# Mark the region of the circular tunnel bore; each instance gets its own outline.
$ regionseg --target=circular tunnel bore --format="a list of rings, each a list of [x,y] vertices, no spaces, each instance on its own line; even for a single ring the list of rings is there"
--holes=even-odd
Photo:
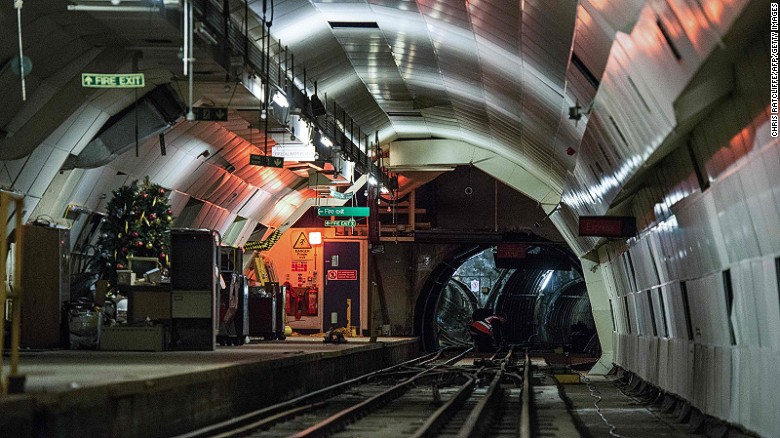
[[[552,348],[560,346],[572,352],[585,352],[595,355],[600,353],[595,328],[585,284],[574,257],[561,257],[560,250],[537,246],[528,248],[530,262],[516,268],[497,268],[494,257],[495,247],[482,245],[463,248],[433,271],[421,294],[416,314],[418,334],[422,336],[425,347],[429,350],[452,346],[471,346],[468,328],[474,318],[481,319],[492,314],[503,313],[508,317],[504,327],[504,339],[511,344],[529,344]]]

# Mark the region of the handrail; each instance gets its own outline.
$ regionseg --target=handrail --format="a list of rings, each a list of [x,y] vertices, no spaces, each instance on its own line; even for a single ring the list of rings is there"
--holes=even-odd
[[[0,190],[0,305],[2,309],[0,321],[0,395],[7,394],[10,386],[13,392],[22,392],[24,379],[18,373],[19,360],[20,326],[21,305],[23,294],[23,288],[21,280],[21,271],[23,244],[22,214],[24,205],[24,196],[20,194]],[[14,231],[15,245],[13,284],[12,294],[8,294],[6,288],[8,245],[7,237],[8,231],[9,206],[12,201],[14,205],[15,223]],[[2,351],[4,347],[5,327],[5,305],[9,297],[12,301],[11,354],[11,365],[8,379],[2,375]]]
[[[240,25],[230,25],[232,18],[227,18],[221,4],[216,0],[193,0],[194,15],[222,45],[230,47],[233,52],[244,56],[243,62],[268,83],[272,90],[277,88],[291,94],[290,98],[295,102],[311,102],[305,83],[302,91],[294,81],[294,56],[287,63],[288,47],[282,47],[281,41],[270,36],[271,40],[267,53],[255,44],[246,44],[246,36]],[[361,173],[375,175],[387,188],[392,188],[397,182],[385,169],[380,167],[360,147],[364,141],[367,150],[370,136],[355,125],[353,117],[333,100],[330,104],[324,107],[325,112],[324,117],[315,115],[310,109],[302,108],[302,114],[325,135],[340,146],[341,150],[354,164]],[[266,22],[260,16],[260,24],[266,38],[270,31]],[[357,127],[358,135],[354,134]]]

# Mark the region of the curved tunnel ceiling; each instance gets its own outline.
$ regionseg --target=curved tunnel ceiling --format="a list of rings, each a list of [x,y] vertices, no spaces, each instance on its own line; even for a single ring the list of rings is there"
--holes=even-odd
[[[320,89],[329,92],[351,111],[365,130],[381,132],[381,142],[403,139],[445,139],[463,142],[487,150],[515,164],[533,177],[525,179],[524,191],[539,199],[551,190],[562,193],[564,172],[575,163],[558,144],[561,140],[561,114],[565,106],[566,75],[578,1],[559,1],[553,6],[546,2],[532,0],[508,4],[502,1],[458,2],[430,1],[373,1],[364,3],[302,2],[277,2],[272,32],[291,48],[313,76],[319,78]],[[491,172],[501,180],[509,179],[506,174]],[[257,13],[261,2],[253,2],[252,7]]]
[[[295,84],[312,94],[315,79],[320,92],[344,108],[364,135],[376,133],[381,144],[391,152],[390,169],[394,167],[393,147],[405,149],[398,172],[471,164],[539,202],[581,256],[597,243],[594,239],[580,239],[568,232],[579,214],[604,214],[649,158],[661,156],[675,137],[685,134],[676,125],[703,113],[721,94],[686,100],[684,108],[674,107],[721,42],[750,28],[749,20],[736,30],[731,27],[748,7],[748,2],[730,2],[719,9],[674,3],[657,4],[640,0],[476,1],[410,0],[328,1],[323,0],[197,1],[215,14],[227,3],[233,26],[243,27],[245,6],[250,10],[247,25],[249,40],[260,41],[263,16],[274,17],[270,33],[294,54]],[[18,77],[11,72],[9,60],[17,54],[15,16],[9,3],[1,7],[0,82],[8,98],[0,111],[0,156],[5,160],[26,160],[25,155],[50,156],[54,168],[90,140],[87,135],[73,144],[60,144],[54,134],[68,131],[69,115],[102,96],[121,95],[121,100],[133,99],[132,93],[93,93],[77,87],[79,73],[92,68],[110,72],[154,71],[154,85],[172,82],[183,98],[180,57],[179,1],[151,2],[160,12],[112,12],[110,0],[56,0],[25,5],[22,15],[28,55],[34,60],[27,103],[20,102]],[[200,105],[226,105],[239,112],[254,107],[254,113],[240,116],[249,121],[257,117],[257,99],[244,87],[237,97],[225,81],[231,77],[225,62],[233,53],[199,35],[195,53],[195,102]],[[46,171],[49,179],[23,188],[13,170],[23,163],[0,169],[0,182],[39,198],[58,170]],[[106,12],[79,12],[67,10],[71,5],[102,4]],[[431,167],[431,157],[454,148],[461,151]],[[104,121],[124,106],[106,104],[98,117]],[[657,79],[662,68],[673,68],[668,86]],[[578,122],[568,119],[572,106],[580,112]],[[675,67],[672,54],[685,57],[686,62]],[[93,133],[100,128],[100,120],[86,130]],[[733,57],[737,49],[718,54]],[[263,3],[274,6],[264,13]],[[567,207],[555,210],[561,200]]]

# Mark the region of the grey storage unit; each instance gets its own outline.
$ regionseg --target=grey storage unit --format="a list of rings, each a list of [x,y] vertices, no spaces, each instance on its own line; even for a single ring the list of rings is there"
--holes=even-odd
[[[218,283],[217,272],[219,254],[215,233],[210,230],[192,229],[173,229],[171,233],[171,330],[170,347],[174,350],[214,350],[218,324],[216,300]]]
[[[24,225],[24,236],[21,281],[24,289],[21,312],[21,334],[20,343],[23,348],[55,348],[68,346],[67,316],[63,316],[63,304],[70,301],[70,283],[69,266],[70,230],[32,225]]]

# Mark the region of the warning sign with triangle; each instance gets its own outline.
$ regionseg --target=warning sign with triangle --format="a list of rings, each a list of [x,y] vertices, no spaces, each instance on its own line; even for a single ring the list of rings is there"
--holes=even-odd
[[[301,232],[297,238],[296,239],[294,244],[293,245],[293,249],[312,249],[312,247],[309,242],[304,232]]]

